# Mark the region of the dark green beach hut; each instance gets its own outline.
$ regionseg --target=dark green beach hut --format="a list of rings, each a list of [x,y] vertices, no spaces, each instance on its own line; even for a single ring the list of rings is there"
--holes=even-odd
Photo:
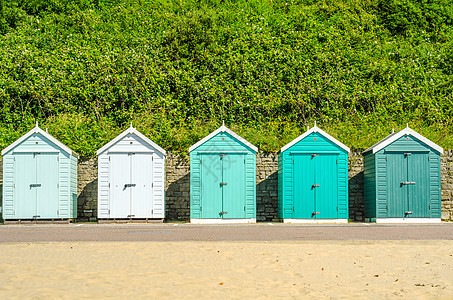
[[[393,133],[363,152],[364,160],[364,191],[365,217],[367,221],[378,222],[409,222],[413,223],[428,222],[441,222],[441,179],[440,156],[443,152],[442,148],[408,127],[398,132]]]

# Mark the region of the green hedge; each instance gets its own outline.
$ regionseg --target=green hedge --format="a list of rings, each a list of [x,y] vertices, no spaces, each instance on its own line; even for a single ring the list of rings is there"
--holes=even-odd
[[[236,1],[108,0],[24,0],[0,2],[0,146],[5,147],[31,128],[36,119],[54,135],[84,157],[94,156],[96,150],[128,126],[130,121],[141,131],[167,150],[185,154],[189,146],[219,126],[223,119],[228,126],[264,151],[276,151],[301,133],[316,120],[320,126],[352,148],[363,149],[390,133],[392,128],[400,129],[408,123],[413,128],[444,147],[453,148],[453,3],[449,0],[359,0],[302,1],[240,0]]]

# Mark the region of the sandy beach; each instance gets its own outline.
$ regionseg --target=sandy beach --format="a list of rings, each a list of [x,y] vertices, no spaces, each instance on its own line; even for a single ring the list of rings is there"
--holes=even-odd
[[[453,241],[324,241],[320,242],[74,242],[52,243],[16,243],[0,245],[0,296],[4,299],[25,298],[132,298],[151,297],[155,299],[166,298],[192,299],[297,298],[320,297],[347,298],[357,297],[372,298],[395,297],[414,298],[453,298]]]

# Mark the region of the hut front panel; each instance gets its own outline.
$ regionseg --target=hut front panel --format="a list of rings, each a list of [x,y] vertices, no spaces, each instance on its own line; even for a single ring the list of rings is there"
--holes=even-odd
[[[105,151],[110,152],[121,152],[125,153],[138,152],[154,152],[155,150],[153,147],[136,135],[134,134],[127,134],[127,135],[113,145],[108,149]]]
[[[110,164],[109,155],[103,154],[98,156],[98,218],[109,218],[110,200],[109,202],[110,190],[110,181],[109,168]]]
[[[14,157],[10,154],[6,154],[3,158],[3,196],[2,200],[3,210],[3,219],[14,219],[14,182],[15,178]]]
[[[206,218],[256,218],[256,159],[254,151],[249,148],[236,139],[225,132],[220,133],[190,152],[190,195],[191,219]],[[232,170],[225,170],[225,175],[229,177],[230,182],[225,185],[225,195],[220,186],[224,169],[229,164]],[[220,157],[221,152],[225,154],[225,164],[221,164]],[[228,199],[225,207],[223,207],[223,195]],[[238,197],[238,193],[242,193],[242,197]],[[218,214],[221,212],[228,212],[225,214]],[[230,174],[236,174],[236,177]]]

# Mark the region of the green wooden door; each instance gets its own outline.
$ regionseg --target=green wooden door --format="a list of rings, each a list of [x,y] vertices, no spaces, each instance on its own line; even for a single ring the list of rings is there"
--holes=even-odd
[[[221,187],[222,177],[222,162],[220,154],[202,154],[201,157],[201,214],[202,218],[217,218],[221,217],[222,205],[222,191]]]
[[[14,187],[15,195],[14,204],[15,218],[20,219],[30,219],[37,215],[37,201],[36,160],[34,153],[15,153],[15,182]]]
[[[294,218],[301,219],[307,219],[314,218],[317,216],[312,212],[316,212],[315,203],[315,187],[312,186],[315,184],[314,157],[310,154],[294,154],[293,159],[294,168],[293,169],[293,179],[294,191],[293,202]]]
[[[245,155],[241,154],[229,154],[221,156],[222,166],[222,183],[221,187],[222,191],[222,218],[246,218],[246,195],[245,191],[246,187],[245,185],[246,181],[245,175]]]
[[[387,201],[388,217],[400,218],[407,217],[429,217],[429,194],[430,190],[429,179],[429,168],[428,153],[421,152],[417,153],[410,153],[396,152],[386,154],[387,164]]]
[[[315,204],[316,218],[321,219],[334,219],[338,217],[338,167],[337,163],[338,155],[334,154],[320,154],[312,159],[316,163],[314,168],[315,172],[315,181],[316,187],[314,188],[315,192]]]
[[[408,194],[408,210],[412,213],[407,216],[409,217],[416,217],[421,218],[426,217],[430,217],[429,207],[430,191],[430,184],[429,163],[428,159],[429,153],[413,153],[407,156],[408,168],[408,180],[411,184],[407,184]]]
[[[405,212],[408,211],[407,192],[408,194],[407,185],[400,184],[407,181],[407,156],[404,155],[404,153],[397,152],[395,153],[390,153],[386,154],[387,182],[387,205],[388,217],[392,218],[396,217],[400,218],[405,216]]]
[[[59,214],[59,199],[58,195],[59,171],[58,153],[40,153],[36,155],[36,165],[37,183],[40,185],[36,188],[37,196],[37,216],[42,219],[47,219],[58,218]]]
[[[330,219],[338,217],[338,175],[337,154],[314,153],[312,154],[293,154],[294,164],[293,172],[294,196],[293,201],[294,209],[294,218],[307,219]]]

